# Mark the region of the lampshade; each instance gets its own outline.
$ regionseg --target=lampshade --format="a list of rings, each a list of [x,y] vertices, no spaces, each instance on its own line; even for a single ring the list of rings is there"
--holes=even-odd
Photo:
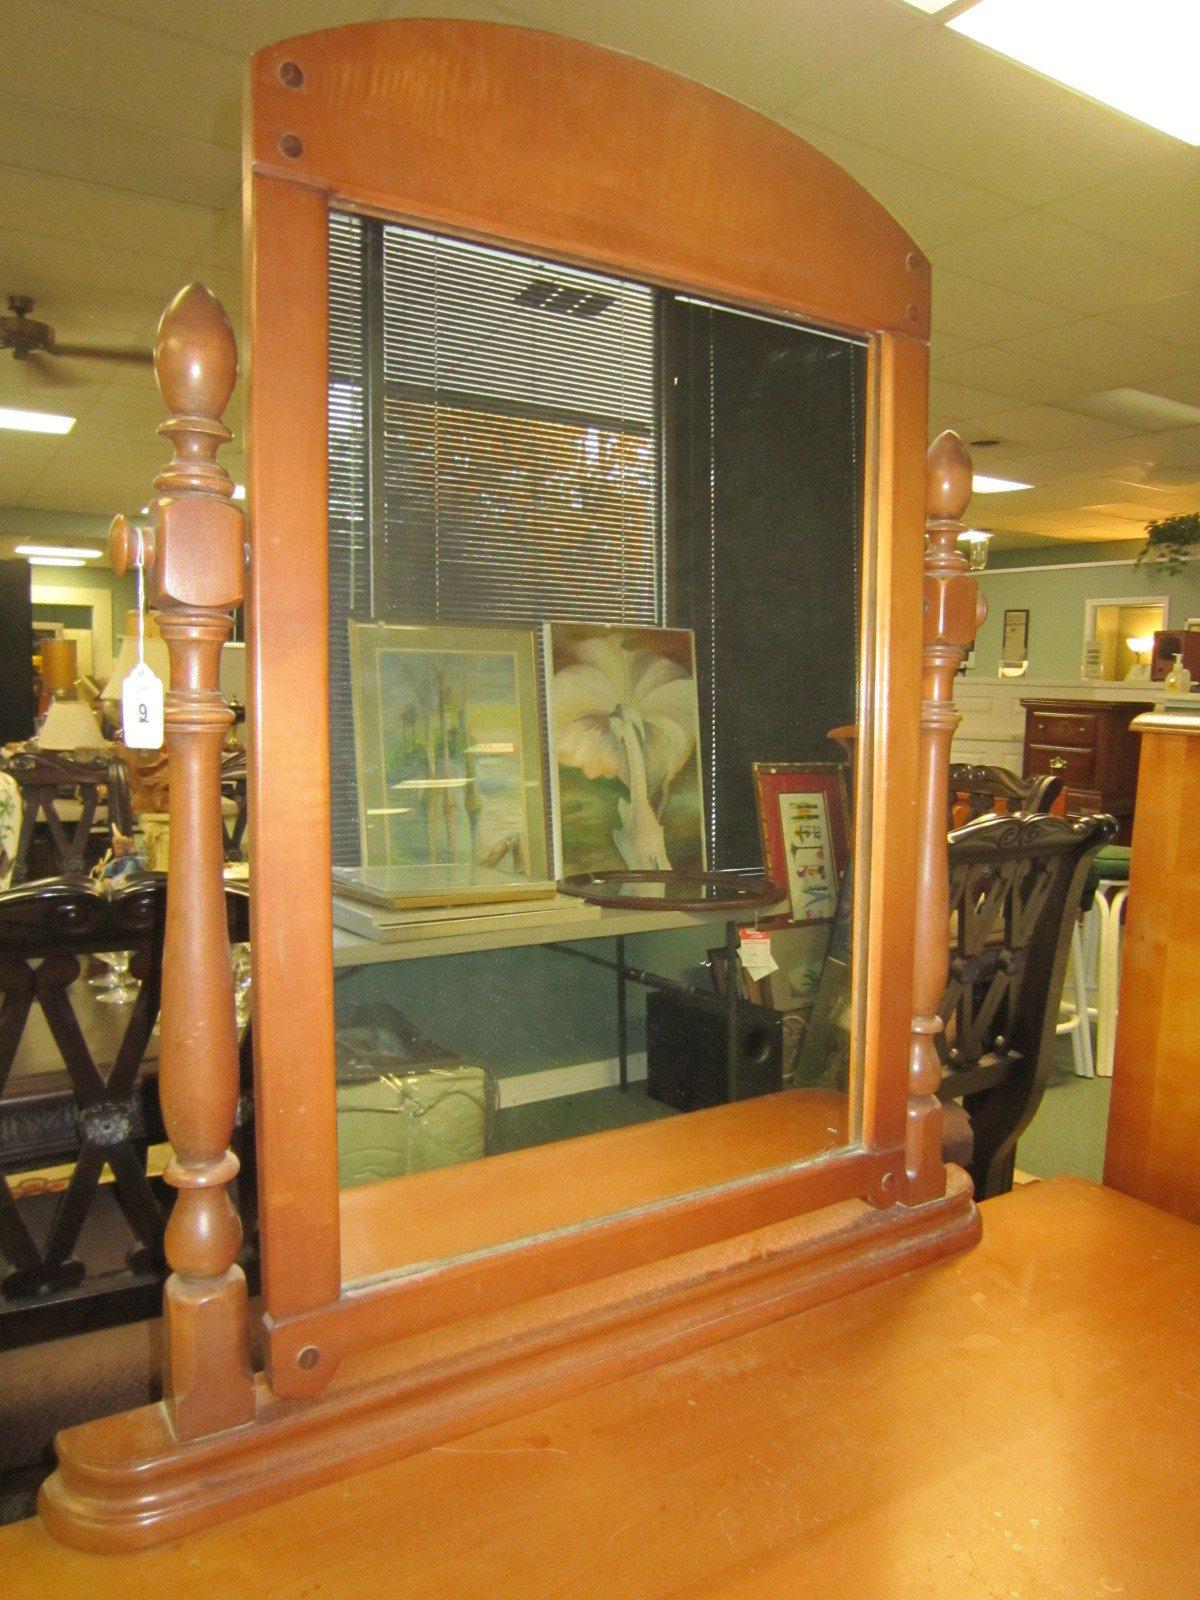
[[[1153,645],[1153,634],[1126,637],[1125,642],[1128,649],[1137,656],[1149,652]]]
[[[51,703],[42,726],[34,741],[38,747],[50,750],[72,750],[104,747],[107,743],[95,713],[84,701],[73,699],[55,699]]]
[[[125,678],[137,662],[137,650],[136,627],[122,636],[119,650],[112,673],[102,692],[101,699],[107,702],[119,702]],[[147,664],[163,684],[164,690],[169,686],[170,668],[168,647],[161,637],[151,637],[148,630],[144,643],[145,659]]]
[[[47,693],[55,694],[69,692],[78,676],[76,640],[60,638],[44,638],[40,647],[42,684]]]

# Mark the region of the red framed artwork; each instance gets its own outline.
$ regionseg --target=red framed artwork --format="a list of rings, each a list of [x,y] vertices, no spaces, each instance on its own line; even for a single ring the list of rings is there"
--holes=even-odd
[[[842,766],[829,762],[791,763],[753,763],[753,774],[764,866],[771,880],[787,890],[792,922],[832,922],[837,909],[838,887],[847,862],[849,843],[848,805]]]

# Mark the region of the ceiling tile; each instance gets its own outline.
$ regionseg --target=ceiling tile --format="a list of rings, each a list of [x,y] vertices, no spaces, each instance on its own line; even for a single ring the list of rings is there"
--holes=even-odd
[[[239,155],[210,141],[189,137],[183,129],[176,129],[169,139],[147,137],[146,132],[109,116],[20,100],[2,92],[0,86],[0,161],[12,166],[67,176],[109,187],[213,207],[227,206],[239,190]],[[137,95],[136,78],[129,85],[129,94]]]
[[[1200,148],[1180,148],[1176,154],[1161,162],[1050,202],[1046,208],[1050,213],[1086,229],[1125,243],[1147,254],[1174,262],[1200,277]]]
[[[1110,313],[1108,320],[1121,326],[1137,330],[1156,338],[1195,350],[1200,350],[1200,287],[1145,304],[1123,306]]]
[[[1041,212],[1027,211],[932,251],[934,271],[943,268],[1045,300],[1079,314],[1098,314],[1131,302],[1159,299],[1191,287],[1200,275],[1086,231]]]
[[[1067,319],[1062,309],[1040,300],[936,266],[932,274],[932,314],[934,329],[983,343],[996,343],[1053,326]]]
[[[1095,387],[1093,378],[1059,365],[1053,365],[995,346],[980,346],[960,355],[939,359],[932,366],[930,374],[939,381],[946,380],[977,386],[984,390],[1022,400],[1053,404],[1072,401]]]
[[[1131,435],[1134,429],[1059,408],[1045,405],[1032,405],[995,412],[980,419],[980,425],[999,438],[1025,447],[1027,453],[1114,441]]]
[[[83,243],[93,247],[114,240],[120,253],[133,249],[140,255],[185,259],[210,248],[224,214],[206,207],[183,204],[43,172],[0,166],[0,229]]]
[[[249,53],[268,44],[324,28],[396,15],[424,15],[459,16],[484,20],[513,21],[516,14],[513,7],[460,0],[437,0],[436,7],[426,0],[408,4],[358,3],[354,0],[206,0],[200,5],[194,0],[87,0],[87,9],[142,27],[208,45]]]
[[[952,176],[1026,205],[1038,205],[1173,154],[1178,142],[988,51],[927,18],[911,35],[786,108],[790,114]]]
[[[919,28],[922,20],[905,7],[873,1],[856,4],[852,26],[848,26],[844,0],[738,0],[690,0],[684,5],[625,0],[514,0],[514,10],[536,25],[637,55],[699,80],[760,109],[777,110],[859,62],[867,60]]]
[[[0,65],[0,91],[32,104],[47,104],[173,135],[238,145],[243,64],[241,52],[231,47],[213,47],[98,14],[85,6],[60,4],[52,0],[22,0],[17,8],[8,7]]]
[[[971,232],[1020,210],[1018,203],[955,180],[812,124],[784,117],[786,124],[856,178],[893,216],[925,252],[937,244]]]
[[[1108,318],[1094,317],[1074,320],[1004,341],[1002,348],[1017,355],[1049,363],[1056,363],[1114,386],[1120,384],[1140,385],[1162,377],[1184,375],[1194,370],[1200,360],[1200,351],[1191,351],[1121,325]]]

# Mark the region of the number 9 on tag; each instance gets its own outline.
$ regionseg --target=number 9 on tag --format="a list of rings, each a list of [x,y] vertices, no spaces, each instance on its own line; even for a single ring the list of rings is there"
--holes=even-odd
[[[124,742],[128,747],[138,749],[158,749],[162,747],[164,734],[164,693],[161,681],[145,662],[140,662],[131,669],[122,686],[122,725]]]

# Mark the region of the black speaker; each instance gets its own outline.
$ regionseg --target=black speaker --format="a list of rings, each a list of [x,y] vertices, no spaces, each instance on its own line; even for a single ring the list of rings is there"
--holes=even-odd
[[[727,1003],[718,996],[669,990],[650,990],[646,1001],[647,1091],[651,1097],[684,1112],[726,1103],[730,1098],[726,1068]],[[782,1015],[741,1000],[738,1004],[734,1099],[752,1098],[782,1089]]]

